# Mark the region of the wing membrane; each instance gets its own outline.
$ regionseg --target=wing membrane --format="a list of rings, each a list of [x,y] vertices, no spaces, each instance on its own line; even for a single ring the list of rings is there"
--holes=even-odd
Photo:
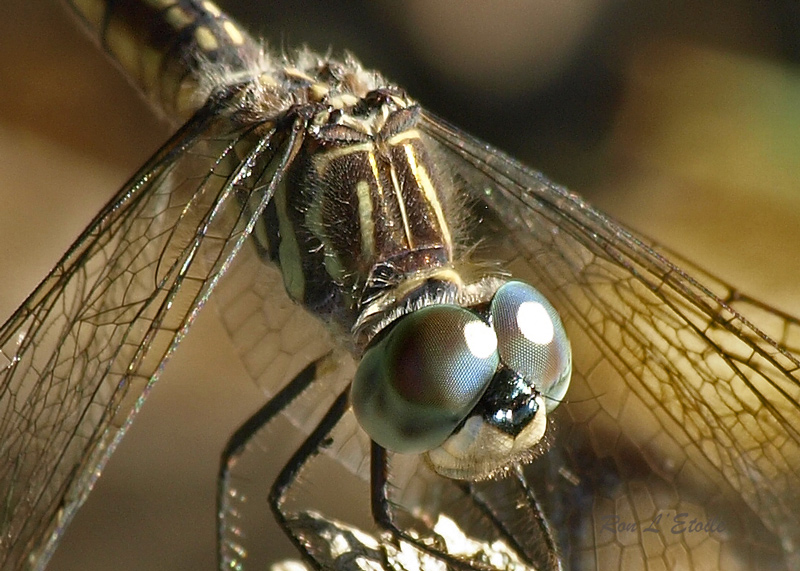
[[[477,254],[501,261],[508,270],[541,289],[559,309],[573,343],[575,376],[554,442],[553,459],[564,453],[553,477],[570,497],[555,509],[575,512],[563,515],[570,557],[577,568],[602,563],[602,568],[644,568],[648,558],[660,559],[671,544],[681,556],[665,561],[686,560],[686,569],[698,565],[691,538],[661,534],[659,546],[649,551],[642,524],[628,544],[619,532],[602,537],[602,516],[625,514],[640,524],[662,512],[680,513],[688,504],[703,517],[724,513],[732,519],[730,505],[752,511],[734,524],[710,557],[720,566],[731,548],[738,555],[755,544],[784,561],[795,561],[800,540],[800,431],[800,388],[797,352],[797,320],[741,295],[725,283],[697,269],[705,285],[673,263],[662,252],[583,202],[580,198],[429,114],[421,127],[445,149],[442,163],[451,165],[453,177],[471,197],[471,207],[483,221],[472,230],[483,240]],[[754,309],[780,342],[776,342],[736,310]],[[605,482],[592,470],[614,472]],[[614,554],[600,553],[603,544]]]
[[[265,394],[265,399],[275,395],[285,383],[311,362],[331,351],[335,344],[320,320],[288,297],[279,268],[262,258],[252,240],[246,243],[217,289],[214,298],[222,322],[237,352],[249,375]],[[320,403],[338,395],[341,388],[337,382],[328,382],[315,389],[321,391],[317,397],[306,399],[302,405],[297,405],[287,412],[287,416],[295,426],[306,432],[312,428],[309,418],[318,418]],[[352,359],[342,354],[342,360]]]
[[[210,102],[143,167],[96,218],[37,289],[0,330],[0,567],[44,566],[70,518],[84,500],[167,359],[244,240],[273,191],[275,175],[285,167],[294,136],[276,137],[274,125],[261,124],[239,127],[223,110],[224,101],[218,97]]]

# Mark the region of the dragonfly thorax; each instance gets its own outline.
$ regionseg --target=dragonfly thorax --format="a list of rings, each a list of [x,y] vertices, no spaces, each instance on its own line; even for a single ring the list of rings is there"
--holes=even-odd
[[[342,331],[350,331],[364,308],[377,296],[408,281],[435,274],[453,267],[453,236],[449,221],[452,192],[448,185],[442,184],[425,143],[415,128],[418,108],[394,96],[379,92],[363,99],[346,110],[325,107],[309,119],[303,142],[265,214],[264,248],[281,269],[286,289],[290,297]]]

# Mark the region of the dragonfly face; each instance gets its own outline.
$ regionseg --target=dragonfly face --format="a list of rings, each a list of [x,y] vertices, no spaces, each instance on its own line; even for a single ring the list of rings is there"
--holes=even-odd
[[[576,493],[570,498],[570,501],[578,499],[578,501],[581,497],[580,494]],[[587,399],[591,403],[592,399],[596,400],[596,397],[591,397]],[[583,489],[581,486],[577,485],[575,487],[579,489]],[[569,472],[568,474],[567,472],[567,476],[570,476]],[[582,399],[578,399],[579,401]]]

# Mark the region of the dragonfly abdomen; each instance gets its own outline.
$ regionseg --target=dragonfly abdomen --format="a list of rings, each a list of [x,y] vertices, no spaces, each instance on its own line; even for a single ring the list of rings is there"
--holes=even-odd
[[[112,1],[106,0],[66,0],[68,4],[101,46],[124,71],[130,80],[162,111],[170,118],[184,120],[199,107],[214,85],[209,85],[209,64],[229,74],[245,73],[261,56],[260,46],[236,23],[222,12],[213,2],[189,0]]]

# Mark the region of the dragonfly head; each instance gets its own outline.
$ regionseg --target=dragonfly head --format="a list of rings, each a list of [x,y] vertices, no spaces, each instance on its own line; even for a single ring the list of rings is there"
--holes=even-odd
[[[425,453],[428,462],[437,473],[455,479],[482,479],[502,471],[514,463],[530,459],[532,449],[544,436],[547,414],[559,404],[567,390],[571,374],[571,348],[558,313],[544,296],[530,285],[516,280],[500,284],[489,301],[470,307],[446,303],[426,306],[404,315],[382,330],[366,349],[352,384],[351,397],[356,417],[373,440],[388,450],[401,453]]]

